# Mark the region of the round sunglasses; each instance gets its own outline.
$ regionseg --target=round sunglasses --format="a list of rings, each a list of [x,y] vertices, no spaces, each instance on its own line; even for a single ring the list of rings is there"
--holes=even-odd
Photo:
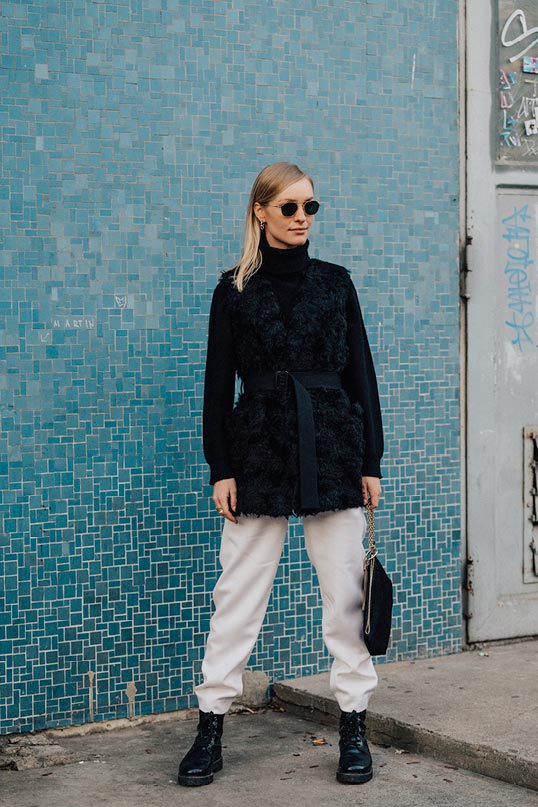
[[[294,215],[298,209],[299,204],[295,202],[288,202],[281,205],[265,205],[281,209],[282,216],[290,217]],[[313,200],[309,200],[302,205],[305,215],[315,215],[318,211],[320,207],[320,202]]]

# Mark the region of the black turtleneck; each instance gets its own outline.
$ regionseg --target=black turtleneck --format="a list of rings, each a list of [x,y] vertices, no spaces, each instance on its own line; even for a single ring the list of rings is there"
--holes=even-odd
[[[264,231],[261,233],[260,248],[262,256],[262,263],[259,271],[270,279],[277,296],[285,321],[287,320],[294,304],[295,296],[303,276],[307,269],[309,261],[308,249],[309,240],[304,245],[289,249],[272,248],[267,242]]]
[[[204,455],[210,467],[210,484],[233,476],[228,454],[224,428],[225,414],[233,408],[235,396],[235,382],[236,374],[230,313],[226,307],[223,284],[216,285],[211,304],[204,390],[203,439]],[[364,412],[365,452],[362,474],[381,478],[380,463],[383,452],[383,432],[375,371],[355,287],[350,276],[347,309],[349,360],[342,376],[342,382],[351,399],[359,402]],[[308,241],[304,245],[290,249],[270,248],[263,233],[260,245],[262,264],[258,270],[269,278],[276,293],[285,322],[289,317],[301,279],[309,264]]]

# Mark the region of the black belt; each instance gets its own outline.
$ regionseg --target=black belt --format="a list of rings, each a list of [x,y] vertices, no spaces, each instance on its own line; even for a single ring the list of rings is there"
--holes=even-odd
[[[336,389],[342,388],[340,373],[331,371],[296,371],[278,370],[278,371],[262,373],[246,378],[242,384],[246,394],[262,390],[277,390],[283,394],[287,392],[290,378],[293,383],[296,402],[298,433],[299,467],[301,505],[303,509],[317,509],[320,505],[318,487],[318,469],[315,438],[315,428],[312,403],[308,389],[322,387]]]

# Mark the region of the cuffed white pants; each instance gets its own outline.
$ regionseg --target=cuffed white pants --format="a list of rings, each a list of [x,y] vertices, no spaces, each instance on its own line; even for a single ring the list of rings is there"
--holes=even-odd
[[[220,551],[221,573],[213,592],[215,607],[202,666],[203,682],[195,688],[200,710],[226,714],[234,699],[242,694],[242,673],[253,649],[263,622],[288,527],[287,518],[238,516],[238,524],[225,520]],[[325,645],[334,659],[330,676],[330,686],[342,711],[367,709],[368,701],[377,684],[377,675],[370,655],[362,639],[362,582],[365,551],[363,542],[367,524],[361,507],[338,511],[332,511],[304,517],[303,522],[307,553],[317,572],[322,598],[322,628]]]

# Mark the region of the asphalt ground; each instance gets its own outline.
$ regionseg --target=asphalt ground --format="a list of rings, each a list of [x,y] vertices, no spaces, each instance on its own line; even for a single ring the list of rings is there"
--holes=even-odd
[[[374,761],[374,777],[370,782],[360,785],[341,785],[335,778],[338,750],[338,733],[336,727],[304,719],[288,712],[267,708],[250,713],[230,714],[225,718],[223,742],[224,769],[216,774],[213,784],[198,788],[183,788],[176,784],[178,761],[190,746],[195,734],[197,713],[193,711],[132,727],[98,731],[77,736],[55,732],[54,739],[74,755],[72,763],[33,770],[0,772],[0,804],[4,807],[156,807],[175,805],[199,805],[205,807],[260,807],[267,805],[301,807],[366,804],[370,807],[420,807],[425,804],[440,807],[530,807],[538,804],[538,792],[509,784],[391,746],[370,745]]]

